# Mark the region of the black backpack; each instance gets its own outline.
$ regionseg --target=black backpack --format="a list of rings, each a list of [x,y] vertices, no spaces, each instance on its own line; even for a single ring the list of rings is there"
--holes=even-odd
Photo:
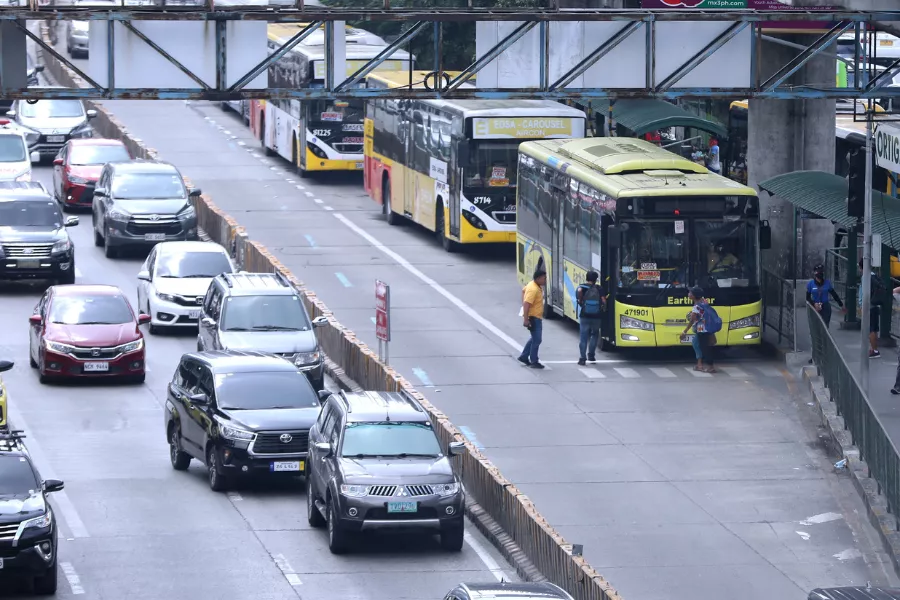
[[[878,306],[882,305],[885,299],[886,291],[887,291],[883,281],[880,277],[873,274],[871,277],[871,302],[873,306]]]
[[[582,288],[581,300],[580,304],[582,309],[580,316],[588,318],[598,318],[602,316],[602,293],[600,287],[596,285],[588,285]]]

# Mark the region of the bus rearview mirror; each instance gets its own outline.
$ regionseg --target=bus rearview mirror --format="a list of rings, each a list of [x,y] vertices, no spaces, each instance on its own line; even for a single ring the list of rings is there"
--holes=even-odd
[[[459,142],[457,149],[457,160],[458,166],[465,168],[470,166],[470,158],[469,145],[465,142]]]
[[[609,247],[613,248],[617,248],[621,247],[622,233],[619,228],[614,226],[610,226],[607,230],[607,235],[608,243]]]
[[[772,243],[772,233],[768,221],[760,221],[759,238],[759,246],[761,250],[766,250],[771,249]]]

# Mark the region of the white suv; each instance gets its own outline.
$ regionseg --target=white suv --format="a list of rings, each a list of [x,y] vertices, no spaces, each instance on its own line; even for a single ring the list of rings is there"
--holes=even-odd
[[[41,160],[38,152],[28,152],[28,144],[25,134],[22,129],[8,122],[4,123],[0,120],[0,181],[8,181],[27,182],[32,180],[32,163]]]
[[[200,310],[206,293],[213,278],[223,273],[235,273],[235,267],[224,247],[214,243],[198,241],[174,241],[160,243],[153,248],[138,274],[138,311],[151,317],[149,330],[151,334],[159,333],[159,329],[189,327],[197,329]]]

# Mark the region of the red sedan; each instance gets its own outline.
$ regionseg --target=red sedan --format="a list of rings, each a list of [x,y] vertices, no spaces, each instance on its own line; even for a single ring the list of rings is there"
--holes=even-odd
[[[54,161],[53,192],[57,201],[61,203],[64,209],[71,208],[91,208],[94,188],[104,165],[110,162],[128,161],[133,160],[124,144],[117,140],[97,138],[71,139],[60,151]]]
[[[123,293],[116,286],[98,285],[63,285],[50,287],[39,302],[29,320],[30,327],[29,344],[31,366],[39,370],[41,384],[55,378],[126,378],[141,384],[145,379],[145,358],[144,337],[138,326],[149,323],[149,315],[137,315]]]

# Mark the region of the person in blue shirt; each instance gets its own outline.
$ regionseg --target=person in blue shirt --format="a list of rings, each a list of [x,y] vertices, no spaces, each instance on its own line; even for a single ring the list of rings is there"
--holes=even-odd
[[[829,327],[832,311],[829,296],[830,295],[842,310],[842,312],[846,312],[844,305],[834,288],[831,281],[825,278],[825,269],[823,265],[819,264],[814,267],[814,278],[807,283],[806,301],[818,312],[825,323]]]

